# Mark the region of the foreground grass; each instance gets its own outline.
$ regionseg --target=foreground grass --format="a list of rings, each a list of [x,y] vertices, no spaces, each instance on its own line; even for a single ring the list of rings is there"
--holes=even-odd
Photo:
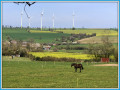
[[[16,56],[13,60],[9,57],[3,57],[2,62],[2,87],[5,88],[117,88],[118,86],[118,67],[108,67],[104,66],[102,67],[96,66],[98,67],[93,66],[93,64],[89,63],[83,63],[84,69],[81,73],[77,72],[74,72],[74,68],[70,66],[71,62],[51,62],[31,61],[27,58],[16,58]]]

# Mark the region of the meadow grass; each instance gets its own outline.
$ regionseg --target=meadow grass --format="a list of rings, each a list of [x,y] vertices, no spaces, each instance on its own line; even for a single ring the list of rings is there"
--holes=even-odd
[[[94,43],[103,43],[101,39],[103,36],[93,36],[95,37],[85,38],[77,41],[81,44],[85,44]],[[118,43],[118,36],[117,35],[115,36],[109,36],[109,41],[112,43]]]
[[[118,86],[118,67],[104,66],[94,66],[93,67],[94,63],[82,63],[84,67],[84,70],[80,73],[78,69],[78,72],[75,72],[73,67],[70,66],[72,62],[53,62],[35,61],[31,61],[27,59],[29,58],[18,58],[10,59],[10,57],[4,57],[3,56],[2,63],[2,88],[117,88]],[[9,58],[9,60],[7,59]],[[23,61],[20,61],[21,60]]]

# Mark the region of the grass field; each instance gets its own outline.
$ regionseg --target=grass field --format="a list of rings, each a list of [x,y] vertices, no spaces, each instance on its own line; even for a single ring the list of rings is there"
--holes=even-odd
[[[15,57],[12,61],[11,57],[3,57],[2,62],[2,88],[117,88],[118,86],[118,67],[116,66],[92,66],[96,64],[92,63],[83,63],[84,69],[81,73],[77,72],[75,72],[73,66],[71,69],[71,62],[51,62],[35,61],[31,61],[27,58],[19,58]]]
[[[44,43],[49,43],[56,42],[55,39],[58,38],[58,39],[62,37],[60,36],[69,36],[69,34],[59,33],[53,33],[55,32],[51,33],[48,31],[47,31],[40,33],[35,32],[37,33],[30,33],[28,32],[24,29],[20,30],[22,29],[3,29],[2,32],[2,39],[5,40],[7,39],[7,36],[9,36],[14,40],[20,40],[27,41],[31,39],[34,39],[35,42]]]
[[[87,38],[80,40],[77,41],[82,44],[97,43],[102,43],[101,38],[103,37],[101,36],[96,36],[94,37]],[[111,43],[118,43],[118,36],[117,35],[115,36],[109,36],[109,39]]]

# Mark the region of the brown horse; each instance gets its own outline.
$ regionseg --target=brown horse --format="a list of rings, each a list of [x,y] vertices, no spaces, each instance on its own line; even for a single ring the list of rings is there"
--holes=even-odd
[[[83,70],[83,65],[81,64],[72,63],[71,66],[71,67],[74,66],[75,70],[75,72],[77,72],[77,68],[80,68],[80,73],[82,68]]]

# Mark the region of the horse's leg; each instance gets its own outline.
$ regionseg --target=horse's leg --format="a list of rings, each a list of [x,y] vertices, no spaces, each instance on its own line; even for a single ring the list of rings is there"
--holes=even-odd
[[[81,69],[80,67],[80,71],[81,73]]]
[[[77,68],[75,68],[75,72],[77,72]]]

